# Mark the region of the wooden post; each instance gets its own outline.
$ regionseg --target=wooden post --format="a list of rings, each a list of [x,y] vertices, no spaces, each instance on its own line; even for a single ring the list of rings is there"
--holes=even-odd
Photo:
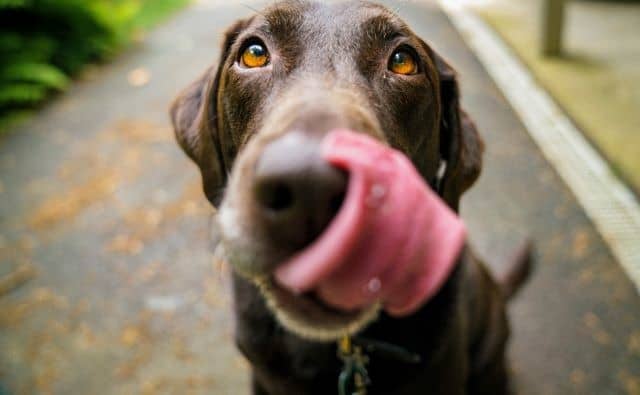
[[[564,21],[564,16],[565,0],[544,0],[543,3],[542,24],[542,52],[544,56],[558,56],[562,54],[562,37]]]

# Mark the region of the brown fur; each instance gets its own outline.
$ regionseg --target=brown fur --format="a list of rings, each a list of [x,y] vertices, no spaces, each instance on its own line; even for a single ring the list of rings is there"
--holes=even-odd
[[[391,12],[375,4],[360,2],[330,5],[300,1],[276,3],[259,15],[237,22],[226,33],[219,65],[209,69],[177,98],[170,111],[179,144],[201,169],[205,194],[219,210],[223,254],[242,276],[234,276],[237,345],[252,363],[254,394],[333,394],[340,365],[333,344],[300,337],[281,326],[287,322],[275,320],[279,307],[270,307],[251,279],[264,279],[277,264],[297,250],[272,243],[270,232],[256,215],[250,186],[257,160],[267,143],[293,130],[304,131],[311,143],[333,128],[349,128],[365,133],[406,153],[429,185],[436,189],[452,209],[458,211],[460,197],[478,178],[482,164],[483,144],[472,121],[460,107],[458,82],[453,68]],[[364,329],[365,336],[406,347],[422,357],[421,364],[409,365],[371,354],[372,394],[506,394],[508,390],[505,357],[508,328],[505,310],[506,296],[516,290],[498,287],[482,263],[467,249],[460,257],[456,270],[438,294],[411,317],[392,318],[384,314]],[[238,65],[239,52],[247,40],[258,37],[269,49],[272,61],[266,68],[247,70]],[[409,48],[419,59],[420,71],[414,76],[395,76],[387,70],[387,59],[397,47]],[[442,159],[447,165],[442,180],[437,175]],[[512,282],[519,286],[523,277]],[[307,325],[315,323],[311,316]]]

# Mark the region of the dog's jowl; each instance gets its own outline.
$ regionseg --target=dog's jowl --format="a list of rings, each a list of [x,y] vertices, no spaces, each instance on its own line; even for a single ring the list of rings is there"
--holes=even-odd
[[[332,394],[359,389],[369,394],[509,394],[505,349],[509,334],[505,304],[526,277],[529,262],[528,249],[523,249],[507,271],[494,279],[466,245],[466,228],[457,214],[461,195],[475,182],[481,170],[483,146],[477,130],[459,104],[459,92],[455,70],[399,18],[384,7],[368,2],[322,3],[290,1],[275,4],[256,15],[233,24],[225,34],[221,58],[175,100],[170,112],[179,144],[201,170],[204,193],[217,210],[218,253],[233,269],[237,345],[251,363],[254,394]],[[345,340],[356,353],[344,355]]]

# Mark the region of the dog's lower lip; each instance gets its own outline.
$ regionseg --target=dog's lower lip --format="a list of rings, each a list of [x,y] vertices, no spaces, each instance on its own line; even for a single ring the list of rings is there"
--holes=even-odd
[[[280,286],[278,284],[272,277],[269,280],[274,288],[278,289],[281,292],[294,299],[304,299],[314,304],[319,308],[323,310],[328,313],[348,317],[361,312],[361,310],[344,311],[333,307],[323,302],[319,296],[317,295],[315,291],[309,291],[299,294],[295,294]]]
[[[337,310],[320,301],[311,293],[297,294],[281,287],[274,281],[273,276],[254,277],[253,281],[260,291],[268,307],[275,315],[278,320],[283,326],[299,336],[317,341],[325,342],[334,341],[346,335],[352,335],[359,332],[377,318],[381,307],[379,303],[364,307],[359,310]]]

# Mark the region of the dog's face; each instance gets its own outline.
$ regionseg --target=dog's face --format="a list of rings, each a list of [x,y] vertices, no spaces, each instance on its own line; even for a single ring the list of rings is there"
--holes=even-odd
[[[248,19],[237,22],[227,31],[219,66],[211,68],[176,100],[171,111],[177,138],[184,150],[200,166],[206,195],[219,209],[218,220],[224,257],[238,272],[259,284],[269,304],[285,326],[306,336],[323,340],[358,330],[374,315],[374,308],[348,312],[338,311],[323,305],[309,295],[295,296],[275,286],[269,278],[275,267],[310,244],[325,228],[339,209],[346,186],[346,175],[325,163],[318,154],[321,138],[332,129],[344,128],[367,134],[405,153],[428,183],[435,187],[453,209],[457,209],[460,196],[476,179],[480,170],[482,144],[475,130],[459,109],[457,87],[453,70],[394,14],[382,6],[364,2],[329,4],[289,1],[279,3]]]

